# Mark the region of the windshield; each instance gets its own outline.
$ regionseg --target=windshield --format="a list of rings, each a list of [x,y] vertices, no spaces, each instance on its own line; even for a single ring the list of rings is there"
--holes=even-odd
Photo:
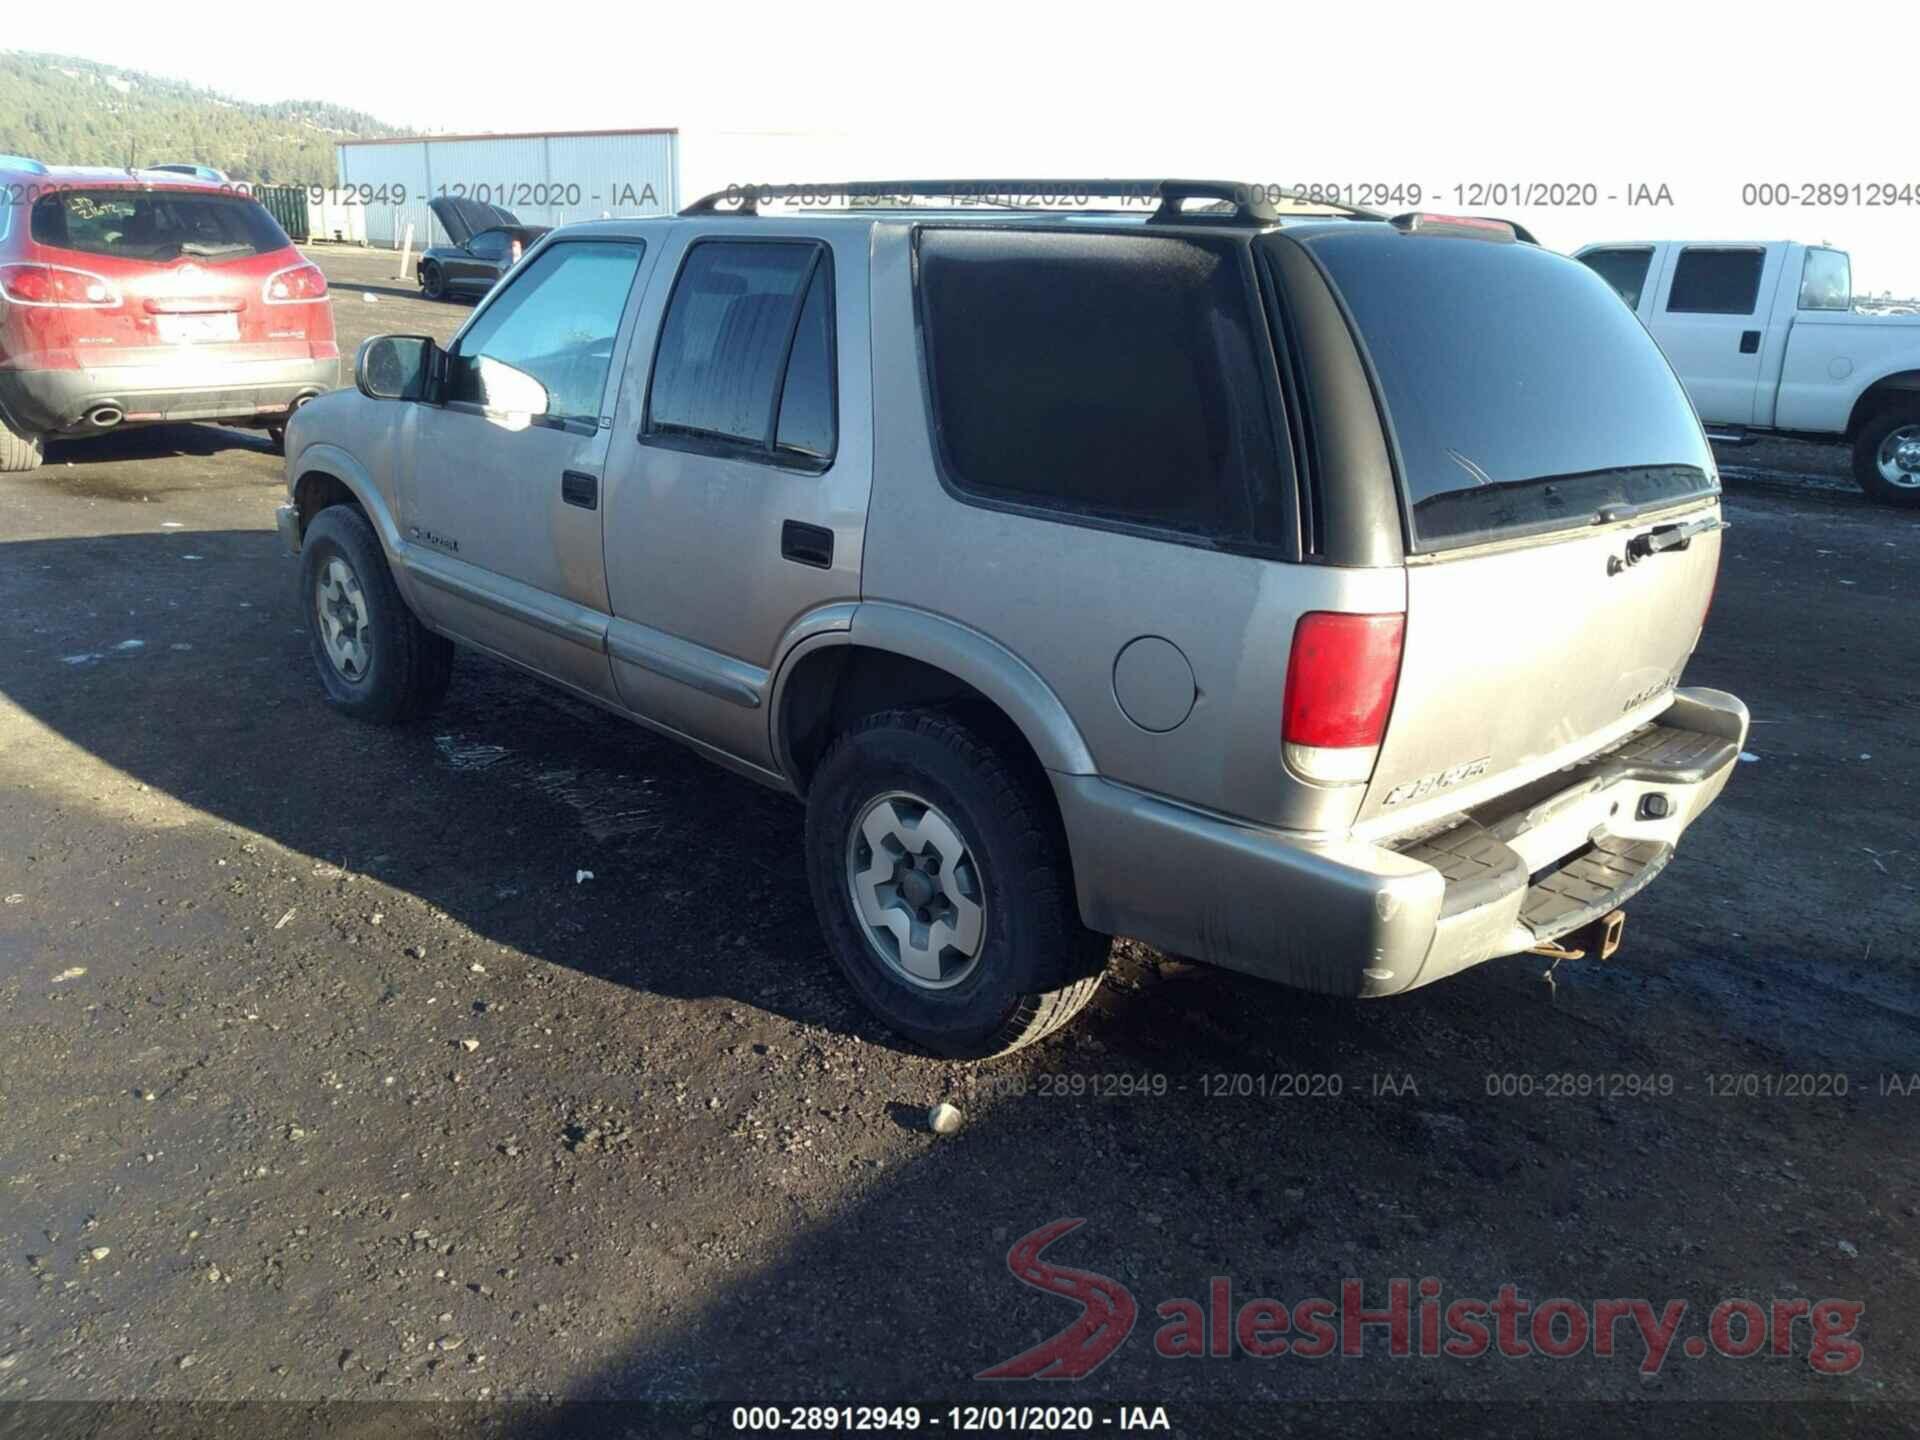
[[[1534,246],[1358,227],[1309,239],[1345,301],[1373,365],[1394,435],[1415,550],[1434,550],[1592,522],[1604,512],[1642,509],[1712,491],[1717,485],[1710,452],[1686,395],[1652,339],[1604,280],[1582,265]]]
[[[35,244],[134,261],[166,262],[186,256],[217,262],[273,253],[291,243],[262,205],[242,196],[213,192],[109,188],[94,190],[64,190],[37,198],[32,208],[31,237]]]

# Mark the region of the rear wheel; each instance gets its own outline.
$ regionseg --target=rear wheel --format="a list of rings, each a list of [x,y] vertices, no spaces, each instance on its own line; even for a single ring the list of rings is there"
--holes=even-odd
[[[441,300],[446,298],[447,293],[444,275],[439,264],[428,262],[421,266],[420,276],[423,292],[428,299]]]
[[[890,1028],[940,1054],[977,1059],[1019,1049],[1064,1024],[1091,999],[1104,971],[1109,941],[1080,924],[1064,835],[1043,777],[1011,746],[944,710],[892,710],[866,718],[832,744],[808,789],[807,866],[816,909],[836,959],[860,997]]]
[[[442,699],[450,682],[453,645],[420,624],[398,593],[371,524],[357,507],[337,504],[321,512],[308,526],[301,549],[301,602],[313,657],[329,702],[350,716],[379,723],[395,723],[427,713]]]
[[[1898,407],[1880,413],[1864,425],[1855,440],[1852,463],[1857,483],[1869,497],[1883,504],[1905,507],[1920,507],[1920,407]]]
[[[42,460],[42,442],[40,436],[31,436],[15,431],[4,419],[0,419],[0,472],[11,473],[30,471],[38,467]]]

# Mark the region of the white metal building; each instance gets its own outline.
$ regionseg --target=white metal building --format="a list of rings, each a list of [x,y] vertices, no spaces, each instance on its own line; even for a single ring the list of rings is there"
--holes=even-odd
[[[509,134],[441,135],[341,142],[337,147],[338,185],[365,198],[366,243],[398,246],[408,223],[413,224],[415,249],[448,240],[431,214],[428,202],[441,194],[465,196],[503,206],[528,225],[554,225],[598,217],[670,213],[679,208],[680,137],[676,128]]]

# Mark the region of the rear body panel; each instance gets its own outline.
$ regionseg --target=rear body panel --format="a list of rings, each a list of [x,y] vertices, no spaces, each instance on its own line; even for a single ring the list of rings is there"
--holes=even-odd
[[[1668,704],[1704,622],[1719,560],[1721,537],[1716,531],[1693,538],[1685,548],[1626,563],[1627,544],[1655,527],[1717,516],[1717,501],[1686,505],[1646,520],[1581,532],[1573,537],[1416,561],[1407,566],[1407,638],[1392,719],[1358,821],[1362,833],[1397,832],[1500,793],[1599,748]]]
[[[35,202],[11,207],[0,242],[0,265],[50,266],[96,278],[110,291],[107,303],[78,307],[0,303],[0,401],[12,421],[40,433],[87,433],[101,408],[121,411],[126,421],[269,418],[338,383],[339,358],[329,297],[284,302],[268,299],[273,276],[307,263],[257,202],[217,185],[57,170],[33,180]]]

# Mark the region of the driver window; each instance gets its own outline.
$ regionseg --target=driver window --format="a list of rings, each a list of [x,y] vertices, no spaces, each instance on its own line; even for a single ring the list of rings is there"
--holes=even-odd
[[[489,409],[597,424],[615,338],[644,247],[640,242],[566,241],[549,246],[479,313],[448,363],[448,400]]]
[[[495,260],[504,258],[508,252],[510,237],[503,231],[488,231],[474,237],[467,247],[470,253],[480,258]]]

